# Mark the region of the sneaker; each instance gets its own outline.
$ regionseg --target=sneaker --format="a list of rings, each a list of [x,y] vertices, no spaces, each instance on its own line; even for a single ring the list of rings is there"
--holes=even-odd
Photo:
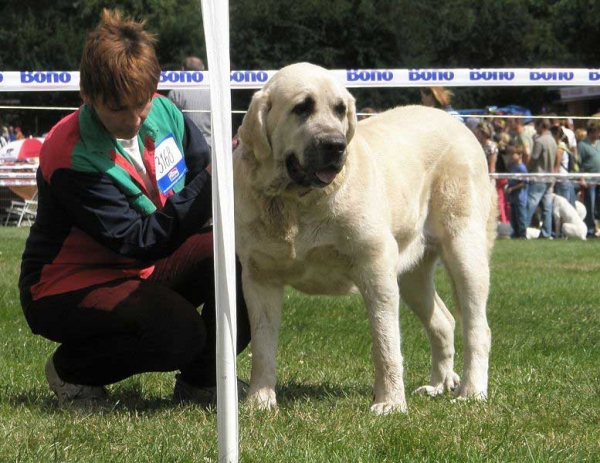
[[[198,387],[190,384],[181,378],[181,375],[177,374],[173,394],[173,401],[176,403],[196,403],[205,407],[216,407],[217,403],[217,386],[207,387]],[[241,398],[247,394],[249,388],[248,384],[238,378],[237,380],[238,398]]]
[[[104,387],[100,386],[79,385],[65,382],[58,375],[54,367],[53,357],[50,357],[45,366],[45,373],[50,389],[54,392],[58,399],[59,408],[68,405],[78,405],[89,404],[99,400],[105,399],[108,395],[107,391]]]

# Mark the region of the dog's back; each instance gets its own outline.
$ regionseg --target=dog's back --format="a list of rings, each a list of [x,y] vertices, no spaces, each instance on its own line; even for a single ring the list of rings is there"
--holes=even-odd
[[[465,225],[465,221],[474,219],[486,223],[488,250],[492,247],[496,236],[497,224],[497,193],[489,179],[486,159],[481,146],[473,134],[466,126],[444,111],[420,106],[407,106],[393,109],[358,122],[355,138],[368,140],[368,155],[375,157],[383,172],[389,197],[393,198],[402,207],[392,208],[396,212],[394,228],[401,228],[408,223],[417,224],[425,222],[425,230],[438,238],[444,235],[457,233]],[[411,217],[406,217],[408,206],[406,197],[420,197]],[[398,178],[403,178],[403,184],[399,184]]]

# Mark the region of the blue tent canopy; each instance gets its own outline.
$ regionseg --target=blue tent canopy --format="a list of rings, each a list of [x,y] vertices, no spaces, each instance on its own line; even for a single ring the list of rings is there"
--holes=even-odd
[[[459,114],[464,115],[471,115],[475,116],[482,115],[511,115],[528,116],[532,116],[532,112],[528,108],[517,105],[509,105],[501,107],[491,105],[484,108],[466,109],[458,109],[456,110]],[[532,119],[525,117],[524,123],[531,122]]]

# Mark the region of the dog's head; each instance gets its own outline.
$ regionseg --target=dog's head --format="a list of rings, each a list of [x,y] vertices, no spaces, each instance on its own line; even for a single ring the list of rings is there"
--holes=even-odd
[[[303,187],[324,187],[332,183],[343,168],[346,160],[347,146],[354,134],[356,120],[355,99],[331,73],[320,67],[307,63],[289,65],[276,73],[263,89],[254,95],[247,113],[239,130],[239,136],[242,143],[251,150],[259,163],[267,163],[280,171],[279,176],[286,177],[287,182]]]

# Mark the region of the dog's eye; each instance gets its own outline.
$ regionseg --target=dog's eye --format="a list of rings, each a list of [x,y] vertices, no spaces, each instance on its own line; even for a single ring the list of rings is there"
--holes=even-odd
[[[314,111],[315,103],[314,99],[311,97],[307,97],[300,103],[294,106],[292,110],[293,113],[301,117],[308,117]]]
[[[345,115],[346,113],[346,106],[342,101],[334,106],[334,110],[337,115],[340,116],[340,117]]]

